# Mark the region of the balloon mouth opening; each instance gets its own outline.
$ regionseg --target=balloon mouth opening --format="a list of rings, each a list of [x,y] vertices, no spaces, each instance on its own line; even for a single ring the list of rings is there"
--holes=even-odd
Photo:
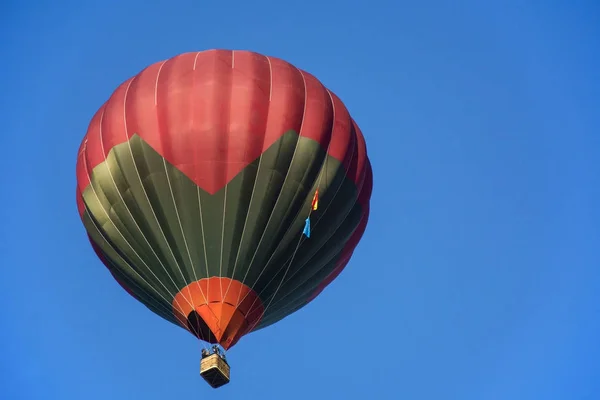
[[[195,336],[199,339],[213,344],[217,344],[218,342],[216,335],[212,331],[208,325],[194,309],[188,316],[186,320],[188,330]]]

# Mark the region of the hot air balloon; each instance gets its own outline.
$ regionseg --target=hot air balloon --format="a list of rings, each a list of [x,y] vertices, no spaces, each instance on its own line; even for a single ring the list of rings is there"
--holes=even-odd
[[[163,318],[186,329],[200,339],[228,350],[248,333],[272,325],[311,302],[344,269],[367,226],[372,185],[372,172],[362,133],[341,100],[312,75],[280,59],[248,51],[212,50],[182,54],[151,65],[119,86],[93,116],[79,150],[77,160],[77,207],[92,247],[118,283],[133,297]],[[223,383],[229,382],[228,364]]]

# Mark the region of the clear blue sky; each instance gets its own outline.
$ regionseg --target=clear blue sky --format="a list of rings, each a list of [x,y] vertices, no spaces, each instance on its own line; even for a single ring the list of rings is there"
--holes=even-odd
[[[595,0],[413,1],[233,1],[217,2],[165,0],[47,1],[8,0],[0,8],[2,92],[0,98],[2,170],[0,270],[0,398],[8,400],[239,399],[595,400],[600,398],[600,160],[600,6]],[[316,301],[275,326],[246,337],[229,353],[233,383],[215,391],[198,376],[199,344],[191,335],[155,316],[121,290],[92,252],[75,208],[75,165],[77,148],[94,112],[118,84],[148,64],[185,52],[212,48],[248,49],[286,59],[316,76],[343,99],[365,134],[375,176],[370,226],[347,269]]]

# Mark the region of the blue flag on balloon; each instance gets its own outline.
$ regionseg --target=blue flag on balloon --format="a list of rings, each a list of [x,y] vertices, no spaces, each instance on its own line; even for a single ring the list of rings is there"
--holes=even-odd
[[[310,217],[308,217],[305,222],[305,226],[303,232],[303,233],[306,237],[310,238]]]

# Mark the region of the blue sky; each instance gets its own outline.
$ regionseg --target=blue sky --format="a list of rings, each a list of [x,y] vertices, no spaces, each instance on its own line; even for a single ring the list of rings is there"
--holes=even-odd
[[[8,0],[0,14],[2,42],[1,148],[2,194],[1,198],[0,325],[0,398],[9,400],[176,399],[287,399],[584,400],[600,398],[600,210],[600,51],[600,7],[593,0],[419,1],[253,1],[60,1]],[[346,271],[315,302],[276,325],[246,337],[228,354],[232,367],[232,384],[215,391],[198,377],[199,345],[195,338],[149,312],[120,289],[91,251],[75,207],[75,155],[90,118],[117,85],[147,65],[180,53],[211,48],[248,49],[285,59],[314,74],[342,98],[366,136],[375,178],[370,225]]]

